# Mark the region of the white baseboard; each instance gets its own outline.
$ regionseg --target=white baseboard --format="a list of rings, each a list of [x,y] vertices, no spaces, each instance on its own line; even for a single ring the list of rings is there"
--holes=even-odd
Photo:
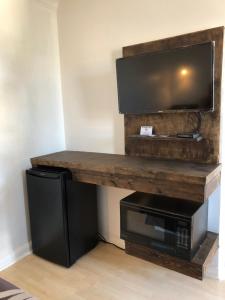
[[[31,242],[28,242],[23,245],[19,247],[6,256],[5,258],[1,259],[0,260],[0,271],[1,271],[16,263],[16,262],[20,260],[26,256],[30,254],[31,254]]]

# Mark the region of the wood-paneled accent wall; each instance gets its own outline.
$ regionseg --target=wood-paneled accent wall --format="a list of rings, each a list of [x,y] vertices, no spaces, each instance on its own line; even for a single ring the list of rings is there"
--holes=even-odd
[[[156,134],[164,134],[175,135],[179,132],[190,132],[197,128],[198,124],[198,117],[196,113],[192,112],[136,115],[124,115],[125,133],[125,153],[134,156],[141,156],[154,158],[173,159],[205,163],[218,163],[220,158],[220,119],[221,97],[222,58],[223,56],[223,44],[224,26],[210,29],[160,40],[129,46],[123,48],[123,57],[127,57],[145,53],[172,49],[178,47],[192,45],[210,41],[214,41],[215,45],[214,83],[214,98],[215,108],[214,112],[206,112],[202,113],[202,119],[200,131],[203,138],[200,142],[186,140],[157,140],[136,138],[130,136],[139,134],[141,125],[150,125],[154,126]]]

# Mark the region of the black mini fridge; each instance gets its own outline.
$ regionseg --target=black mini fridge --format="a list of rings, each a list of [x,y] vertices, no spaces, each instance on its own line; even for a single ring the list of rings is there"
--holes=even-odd
[[[26,171],[30,222],[33,253],[52,262],[68,267],[72,265],[77,259],[97,245],[97,197],[95,185],[71,181],[71,173],[65,169],[33,168]]]

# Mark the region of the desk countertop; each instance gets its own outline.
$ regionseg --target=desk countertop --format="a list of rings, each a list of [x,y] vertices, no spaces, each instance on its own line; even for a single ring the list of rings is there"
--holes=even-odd
[[[127,188],[139,191],[155,193],[184,198],[188,197],[192,200],[198,201],[202,201],[206,199],[212,191],[211,185],[215,188],[218,184],[221,168],[221,164],[202,164],[185,162],[168,160],[161,160],[123,155],[87,152],[71,151],[64,151],[42,156],[31,159],[32,165],[40,165],[69,168],[73,174],[73,179],[84,182]],[[198,189],[198,195],[193,196]],[[201,189],[201,195],[199,194]]]

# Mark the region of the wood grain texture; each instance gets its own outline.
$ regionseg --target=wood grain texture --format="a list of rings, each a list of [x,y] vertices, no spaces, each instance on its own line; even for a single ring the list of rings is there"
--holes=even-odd
[[[34,296],[41,300],[121,300],[125,299],[132,300],[176,300],[180,299],[185,300],[220,300],[224,299],[225,291],[225,281],[219,281],[205,276],[204,281],[197,280],[146,261],[127,254],[119,249],[111,245],[99,243],[97,247],[80,259],[69,269],[53,264],[38,257],[33,255],[28,256],[7,269],[0,273],[3,278],[26,290]]]
[[[73,175],[73,180],[77,181],[102,185],[112,186],[129,189],[142,192],[146,192],[158,194],[184,199],[188,199],[193,201],[204,202],[210,193],[216,188],[215,182],[211,188],[206,188],[208,184],[211,184],[213,179],[217,183],[220,176],[221,165],[217,164],[200,164],[177,161],[165,160],[161,160],[123,155],[70,151],[63,151],[31,159],[32,166],[44,166],[61,167],[70,169]]]
[[[206,112],[202,113],[202,119],[200,132],[204,139],[197,143],[194,141],[188,141],[184,143],[183,141],[153,140],[136,140],[128,137],[138,134],[142,125],[149,125],[154,126],[155,133],[159,135],[175,135],[179,132],[193,132],[198,126],[198,117],[196,113],[191,112],[155,114],[133,115],[124,115],[125,133],[125,153],[134,156],[142,156],[155,158],[172,159],[205,163],[218,163],[220,158],[220,118],[221,96],[222,59],[223,57],[223,44],[224,26],[211,29],[178,36],[140,44],[129,46],[123,48],[123,56],[126,57],[151,52],[173,49],[179,47],[191,45],[210,41],[214,41],[215,45],[214,83],[214,98],[215,108],[214,112]]]
[[[198,279],[202,280],[204,276],[207,266],[215,253],[218,247],[218,235],[209,231],[206,238],[197,252],[192,261],[190,261],[175,257],[150,248],[149,247],[137,244],[125,240],[125,245],[126,253],[149,261],[178,272],[192,277]]]

